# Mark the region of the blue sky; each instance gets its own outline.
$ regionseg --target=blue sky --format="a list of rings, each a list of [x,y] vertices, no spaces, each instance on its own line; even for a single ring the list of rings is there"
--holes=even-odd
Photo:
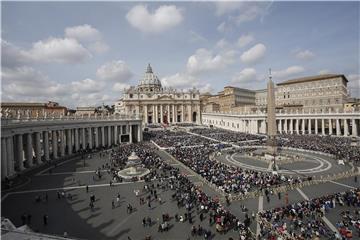
[[[120,97],[123,88],[137,84],[149,62],[164,85],[177,88],[199,88],[202,92],[209,91],[215,93],[227,85],[256,89],[265,88],[268,69],[272,67],[273,77],[276,82],[298,77],[329,73],[338,73],[345,74],[349,81],[352,96],[360,96],[359,49],[359,2],[144,2],[52,2],[2,2],[2,101],[41,101],[54,100],[70,107],[107,103],[111,104]]]

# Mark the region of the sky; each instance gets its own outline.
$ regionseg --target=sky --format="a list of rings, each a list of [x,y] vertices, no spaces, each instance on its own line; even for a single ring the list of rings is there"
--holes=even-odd
[[[226,86],[233,86],[252,89],[265,89],[270,67],[275,83],[294,78],[329,73],[344,74],[349,81],[349,90],[352,97],[360,97],[359,40],[360,40],[359,25],[360,2],[165,2],[1,2],[1,85],[1,101],[24,101],[39,102],[56,101],[63,105],[72,108],[105,104],[112,104],[121,97],[123,89],[139,83],[149,62],[164,86],[180,89],[196,88],[203,92],[210,92],[215,94]]]

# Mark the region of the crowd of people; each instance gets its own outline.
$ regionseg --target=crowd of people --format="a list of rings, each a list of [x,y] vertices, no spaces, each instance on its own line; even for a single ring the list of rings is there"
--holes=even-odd
[[[201,137],[194,135],[192,135],[186,132],[182,131],[173,131],[166,130],[162,131],[153,131],[146,133],[146,138],[153,140],[155,143],[161,147],[168,148],[172,147],[187,146],[205,145],[210,144],[217,144],[218,142]]]
[[[250,134],[246,133],[236,132],[228,130],[216,128],[195,128],[191,130],[191,132],[202,135],[203,136],[215,139],[219,141],[224,142],[238,143],[246,141],[259,141],[265,138],[265,136]]]
[[[319,239],[344,240],[360,238],[360,217],[359,213],[360,203],[360,188],[345,192],[327,195],[322,197],[304,201],[277,208],[270,210],[263,211],[258,214],[260,222],[261,234],[261,239],[277,239],[277,236],[281,236],[285,239],[305,240],[306,239]],[[343,207],[346,208],[355,209],[351,215],[349,210],[344,211],[342,215],[342,220],[338,222],[337,227],[338,233],[329,229],[322,219],[331,209]]]
[[[299,183],[304,180],[299,177],[276,175],[270,173],[244,169],[237,167],[224,164],[216,160],[211,160],[210,157],[212,153],[218,151],[217,147],[213,146],[201,146],[203,147],[185,148],[179,148],[168,149],[167,151],[177,159],[183,163],[211,183],[215,185],[226,193],[236,193],[245,194],[252,190],[259,190],[269,188],[283,184],[292,184]]]

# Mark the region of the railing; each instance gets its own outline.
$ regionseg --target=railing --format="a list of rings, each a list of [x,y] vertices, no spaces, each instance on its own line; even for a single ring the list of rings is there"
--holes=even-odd
[[[21,116],[18,118],[7,118],[5,117],[1,118],[1,123],[3,126],[6,125],[17,124],[21,123],[42,122],[49,122],[56,121],[60,122],[67,121],[101,121],[122,120],[141,120],[140,116],[138,115],[122,115],[116,114],[118,115],[100,115],[88,116],[82,115],[84,116],[78,116],[74,115],[70,116],[44,117],[27,117]]]

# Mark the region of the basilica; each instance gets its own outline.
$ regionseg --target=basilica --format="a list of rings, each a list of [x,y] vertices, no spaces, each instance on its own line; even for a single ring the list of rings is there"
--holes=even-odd
[[[115,103],[115,113],[122,114],[140,115],[142,117],[143,125],[145,126],[149,124],[162,124],[167,125],[179,123],[201,123],[200,96],[200,91],[194,88],[186,91],[163,87],[160,80],[154,73],[149,63],[143,78],[142,78],[137,86],[132,86],[124,91],[122,98]]]

